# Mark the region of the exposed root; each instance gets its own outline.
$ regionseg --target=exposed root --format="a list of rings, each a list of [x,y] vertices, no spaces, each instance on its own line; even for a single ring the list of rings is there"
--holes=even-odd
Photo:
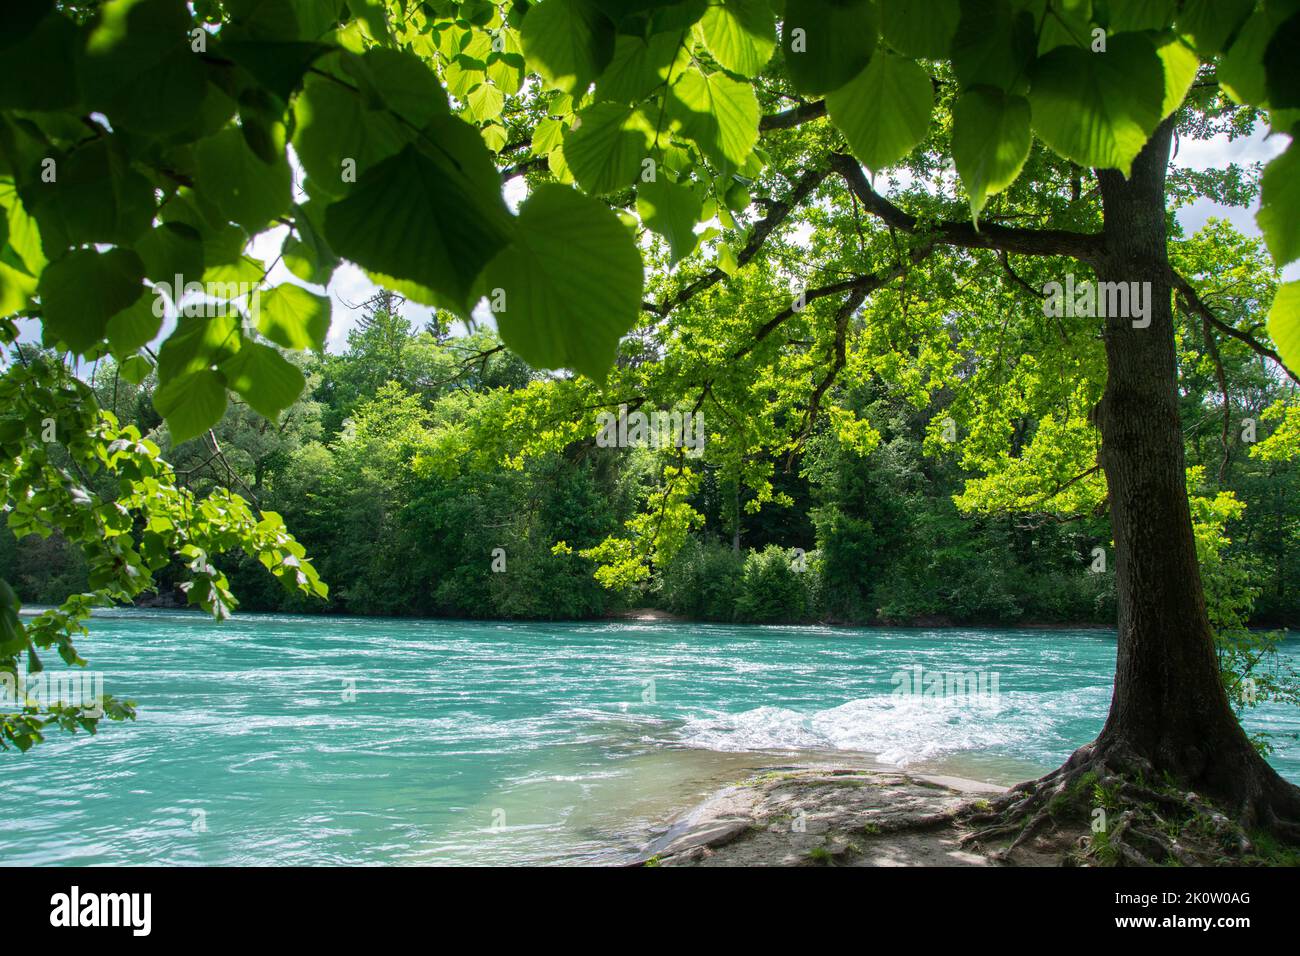
[[[1064,865],[1199,865],[1265,863],[1243,825],[1195,793],[1157,783],[1159,777],[1149,762],[1126,748],[1112,745],[1103,752],[1093,743],[1077,751],[1063,766],[1040,779],[1021,784],[991,802],[962,809],[955,822],[969,830],[961,839],[962,846],[977,846],[999,861],[1015,863],[1018,851],[1058,852]],[[1268,834],[1284,842],[1300,846],[1300,824],[1265,811]],[[1249,823],[1251,814],[1243,812],[1242,819]]]

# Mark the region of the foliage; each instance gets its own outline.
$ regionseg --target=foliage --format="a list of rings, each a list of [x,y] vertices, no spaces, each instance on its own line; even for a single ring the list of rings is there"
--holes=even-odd
[[[17,678],[23,657],[27,674],[43,671],[40,651],[53,648],[67,665],[86,665],[75,646],[93,607],[131,601],[153,585],[153,576],[175,558],[184,563],[182,586],[191,602],[223,619],[237,603],[225,576],[212,561],[219,553],[239,549],[256,558],[286,586],[324,597],[328,590],[276,512],[255,515],[243,499],[221,488],[201,500],[178,484],[174,470],[160,459],[158,446],[142,436],[136,425],[120,426],[114,414],[96,408],[90,388],[46,355],[38,355],[0,379],[3,498],[9,527],[17,537],[57,535],[80,546],[87,559],[87,588],[24,623],[19,621],[19,602],[8,584],[1,588],[4,635],[0,647],[0,672]],[[0,743],[26,749],[43,739],[41,728],[48,724],[95,731],[94,703],[74,706],[26,698],[0,725]],[[132,704],[106,695],[99,707],[113,720],[133,717]],[[107,491],[96,492],[89,486],[97,475]]]
[[[743,622],[766,623],[797,621],[802,619],[809,609],[808,574],[798,556],[774,544],[758,552],[751,552],[745,562],[736,605],[736,618]]]
[[[1222,679],[1230,701],[1238,713],[1268,700],[1300,705],[1300,676],[1277,653],[1286,635],[1282,632],[1250,631],[1247,627],[1250,614],[1260,589],[1251,585],[1253,558],[1229,555],[1228,549],[1232,542],[1224,530],[1230,521],[1241,516],[1244,507],[1230,491],[1220,491],[1214,497],[1191,495],[1198,556]],[[1266,755],[1272,749],[1267,732],[1254,736],[1255,745]],[[1203,479],[1202,469],[1196,468],[1189,473],[1189,483],[1195,485]]]
[[[660,599],[667,610],[697,620],[729,622],[735,619],[737,596],[746,565],[745,556],[728,545],[715,540],[692,539],[677,552],[663,571],[660,582]]]

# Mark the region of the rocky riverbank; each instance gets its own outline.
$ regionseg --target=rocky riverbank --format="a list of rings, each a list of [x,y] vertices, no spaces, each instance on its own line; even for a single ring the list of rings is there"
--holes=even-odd
[[[776,768],[721,790],[676,820],[669,829],[646,847],[637,864],[655,866],[789,866],[814,865],[885,866],[998,866],[986,849],[962,847],[965,831],[953,819],[959,807],[1005,792],[1002,787],[954,777],[863,769]],[[1020,863],[1057,862],[1030,858]]]

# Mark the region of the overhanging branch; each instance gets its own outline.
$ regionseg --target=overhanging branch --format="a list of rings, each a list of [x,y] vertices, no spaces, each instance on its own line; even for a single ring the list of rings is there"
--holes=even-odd
[[[765,131],[790,128],[825,116],[827,111],[825,101],[821,100],[805,104],[774,114],[765,115],[761,118],[759,126],[760,132]]]
[[[824,286],[803,291],[800,296],[803,306],[818,299],[851,291],[863,294],[858,304],[867,296],[892,281],[905,275],[908,268],[921,262],[933,251],[933,244],[925,244],[911,251],[907,260],[875,273],[857,276]],[[775,315],[756,331],[752,340],[733,354],[731,358],[735,360],[745,356],[783,324],[801,311],[792,304]]]
[[[785,198],[767,203],[767,214],[754,225],[753,231],[745,246],[736,256],[738,265],[743,266],[756,255],[768,237],[790,214],[829,174],[829,170],[823,169],[805,171]],[[665,316],[697,294],[724,279],[727,274],[718,267],[689,282],[663,304],[656,306],[651,303],[643,303],[643,308],[661,317]]]
[[[868,211],[891,226],[909,234],[922,234],[938,243],[968,248],[983,248],[1026,255],[1071,257],[1089,264],[1095,264],[1103,252],[1103,240],[1100,235],[1048,229],[1038,230],[1009,227],[987,222],[977,230],[972,222],[966,221],[922,220],[908,213],[874,190],[856,159],[844,153],[832,153],[831,167],[844,179],[850,189]]]
[[[1277,352],[1257,340],[1251,335],[1218,318],[1200,297],[1195,288],[1187,279],[1175,271],[1171,271],[1171,282],[1181,297],[1186,311],[1199,317],[1206,323],[1224,334],[1241,341],[1257,353],[1272,360],[1293,381],[1300,385],[1300,377],[1288,367]]]

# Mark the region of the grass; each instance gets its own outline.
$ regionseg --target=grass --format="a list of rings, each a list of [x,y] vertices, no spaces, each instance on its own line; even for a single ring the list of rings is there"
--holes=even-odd
[[[808,858],[813,862],[822,865],[830,865],[834,860],[834,855],[825,847],[819,846],[813,848],[808,851]]]

